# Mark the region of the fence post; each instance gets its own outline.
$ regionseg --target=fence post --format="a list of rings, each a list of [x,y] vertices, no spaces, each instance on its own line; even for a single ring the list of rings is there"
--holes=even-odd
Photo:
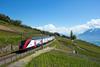
[[[13,52],[13,47],[11,43],[11,52]]]

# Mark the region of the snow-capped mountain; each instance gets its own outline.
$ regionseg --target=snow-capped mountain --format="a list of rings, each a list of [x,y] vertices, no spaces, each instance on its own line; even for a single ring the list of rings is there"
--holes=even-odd
[[[100,28],[93,28],[91,29],[90,29],[79,35],[78,34],[79,39],[85,40],[90,42],[95,43],[99,42],[100,44]]]
[[[94,29],[90,29],[79,35],[78,37],[82,39],[89,40],[100,40],[100,28],[92,28]]]

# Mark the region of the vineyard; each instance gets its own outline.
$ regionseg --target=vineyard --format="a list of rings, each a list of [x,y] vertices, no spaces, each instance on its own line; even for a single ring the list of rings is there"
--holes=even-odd
[[[27,67],[98,67],[100,66],[99,62],[100,64],[100,57],[99,59],[100,54],[100,50],[99,47],[98,47],[94,45],[90,45],[90,43],[85,42],[78,40],[76,40],[73,44],[73,41],[72,43],[70,39],[66,39],[61,37],[56,37],[56,40],[50,45],[48,46],[50,47],[54,47],[55,49],[47,53],[41,55],[32,59],[26,66]],[[74,50],[77,52],[73,53],[73,51]],[[96,50],[91,50],[94,49]]]
[[[99,67],[100,65],[100,64],[98,64],[94,62],[88,60],[88,59],[75,56],[68,54],[58,51],[51,51],[51,52],[43,54],[40,56],[36,57],[36,58],[31,60],[26,66],[27,67]]]

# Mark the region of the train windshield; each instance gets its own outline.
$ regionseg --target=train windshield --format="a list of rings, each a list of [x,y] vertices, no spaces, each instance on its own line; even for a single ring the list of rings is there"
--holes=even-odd
[[[19,48],[22,49],[26,41],[27,40],[22,40],[24,41],[21,41]]]

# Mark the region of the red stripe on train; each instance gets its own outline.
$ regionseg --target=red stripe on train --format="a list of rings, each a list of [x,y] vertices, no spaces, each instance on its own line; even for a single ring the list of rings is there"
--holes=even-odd
[[[27,39],[25,43],[23,48],[26,49],[26,48],[31,40],[32,39]]]

